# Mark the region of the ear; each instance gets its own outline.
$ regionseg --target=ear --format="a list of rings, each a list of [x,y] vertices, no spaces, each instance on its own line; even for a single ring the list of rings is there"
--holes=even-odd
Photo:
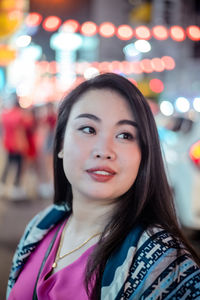
[[[58,158],[62,159],[63,157],[63,148],[58,154]]]

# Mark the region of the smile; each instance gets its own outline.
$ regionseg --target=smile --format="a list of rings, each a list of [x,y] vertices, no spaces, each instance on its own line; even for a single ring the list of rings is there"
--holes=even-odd
[[[97,174],[106,175],[113,175],[111,173],[104,171],[94,171],[93,173]]]
[[[87,172],[90,176],[92,179],[93,180],[99,182],[105,182],[110,180],[114,177],[116,173],[115,171],[111,169],[106,167],[107,168],[100,167],[102,168],[96,168],[88,169]]]

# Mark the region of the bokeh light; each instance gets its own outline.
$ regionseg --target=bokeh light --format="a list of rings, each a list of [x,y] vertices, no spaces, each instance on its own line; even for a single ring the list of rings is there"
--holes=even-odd
[[[160,59],[163,61],[165,69],[168,70],[173,70],[175,67],[175,63],[174,59],[170,56],[164,56]]]
[[[92,36],[96,34],[97,32],[97,25],[93,22],[88,21],[88,22],[83,23],[81,27],[81,33],[84,35],[88,36]]]
[[[124,40],[130,40],[133,36],[134,33],[132,28],[128,25],[120,25],[117,30],[116,34],[119,39]]]
[[[126,45],[123,49],[123,51],[126,56],[133,57],[138,56],[136,55],[140,54],[140,50],[139,52],[135,47],[134,43],[133,43]]]
[[[178,42],[183,42],[181,41],[185,40],[186,36],[184,29],[180,26],[172,26],[170,29],[170,35],[172,39]]]
[[[200,97],[195,97],[197,98],[194,98],[193,102],[193,106],[196,111],[199,112],[200,112]]]
[[[66,21],[62,24],[62,30],[65,32],[69,32],[74,33],[78,31],[80,25],[79,24],[76,20],[70,19]]]
[[[121,62],[117,61],[112,61],[110,64],[110,70],[113,71],[122,71],[122,66]]]
[[[154,37],[158,40],[165,40],[167,39],[169,34],[168,35],[168,31],[166,27],[165,26],[157,25],[159,26],[154,26],[152,29],[152,33]]]
[[[134,44],[136,49],[139,51],[143,53],[146,53],[150,51],[151,50],[151,46],[149,42],[145,40],[137,40]]]
[[[136,38],[141,39],[147,40],[151,38],[151,34],[150,29],[146,26],[138,26],[135,30],[135,34]]]
[[[51,17],[47,17],[43,22],[43,28],[47,31],[55,31],[60,27],[61,23],[61,19],[59,17],[55,16],[49,16]]]
[[[190,104],[187,98],[183,97],[178,97],[175,102],[175,106],[178,111],[183,113],[188,112],[190,108]]]
[[[162,114],[166,116],[170,116],[173,115],[174,111],[174,108],[171,102],[167,101],[162,101],[160,104],[160,110]]]
[[[151,79],[149,82],[149,86],[152,91],[156,93],[160,93],[164,90],[164,86],[163,82],[159,79],[155,78],[156,79]]]
[[[99,71],[103,72],[107,72],[108,69],[110,64],[108,61],[102,61],[104,62],[100,62],[98,67]]]
[[[162,60],[161,59],[156,57],[157,58],[153,58],[151,61],[151,64],[154,71],[159,72],[160,72],[164,71],[165,67],[165,66]]]
[[[25,18],[25,22],[27,26],[32,27],[39,26],[42,20],[42,16],[38,13],[32,12],[34,13],[29,13],[27,17]]]
[[[58,66],[57,61],[53,61],[49,62],[49,72],[52,74],[56,74],[58,71]]]
[[[143,59],[143,61],[142,59],[140,63],[141,69],[144,71],[142,72],[149,73],[153,72],[152,63],[151,65],[151,60],[149,59]]]
[[[76,51],[82,44],[82,38],[80,34],[76,33],[72,33],[58,32],[60,33],[55,33],[51,36],[50,41],[50,47],[55,50],[61,50]]]
[[[17,47],[26,47],[30,44],[32,39],[31,36],[27,35],[23,35],[19,36],[16,40],[16,43]]]
[[[100,35],[102,35],[104,37],[108,38],[114,36],[116,28],[115,27],[111,22],[106,22],[102,23],[99,27],[99,31]]]
[[[193,25],[189,26],[188,26],[186,31],[189,38],[194,41],[199,41],[200,39],[200,27]]]
[[[143,72],[139,61],[137,62],[132,62],[132,69],[133,73],[137,74],[141,74]]]
[[[198,141],[194,144],[191,147],[189,153],[191,158],[195,163],[199,165],[200,163],[200,140]]]
[[[91,67],[87,68],[84,72],[84,77],[85,79],[89,79],[93,78],[101,73],[99,71],[98,69],[93,67]]]

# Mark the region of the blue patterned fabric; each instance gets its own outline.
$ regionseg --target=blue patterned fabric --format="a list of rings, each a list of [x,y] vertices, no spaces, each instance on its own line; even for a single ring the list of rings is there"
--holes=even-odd
[[[31,220],[27,226],[23,235],[18,245],[15,253],[13,259],[12,265],[8,282],[7,293],[7,298],[12,288],[18,277],[20,272],[26,261],[29,256],[33,251],[38,244],[49,231],[55,225],[65,217],[67,216],[69,210],[67,206],[65,205],[60,206],[56,205],[51,205],[42,211],[38,214]]]
[[[168,232],[159,228],[154,228],[150,231],[144,231],[142,227],[138,226],[131,231],[124,241],[108,260],[104,271],[102,280],[101,297],[102,300],[141,300],[146,299],[151,300],[200,299],[200,269],[192,259],[190,254],[185,249],[179,249],[180,245],[172,238]],[[66,206],[60,206],[52,205],[38,215],[29,223],[21,240],[14,256],[13,263],[9,279],[7,297],[10,291],[18,277],[22,268],[30,254],[50,229],[69,213],[69,211]]]

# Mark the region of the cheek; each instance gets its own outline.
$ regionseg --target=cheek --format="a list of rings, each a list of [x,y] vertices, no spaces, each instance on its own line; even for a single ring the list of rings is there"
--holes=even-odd
[[[134,151],[132,150],[128,153],[127,154],[124,159],[123,164],[126,174],[126,176],[130,178],[130,181],[135,179],[137,175],[141,161],[141,153],[139,149],[134,149]]]
[[[88,144],[82,142],[80,138],[72,136],[68,136],[65,138],[64,147],[64,156],[63,160],[65,172],[69,173],[68,172],[76,169],[76,167],[80,168],[83,163],[87,160],[89,153],[89,148]]]

